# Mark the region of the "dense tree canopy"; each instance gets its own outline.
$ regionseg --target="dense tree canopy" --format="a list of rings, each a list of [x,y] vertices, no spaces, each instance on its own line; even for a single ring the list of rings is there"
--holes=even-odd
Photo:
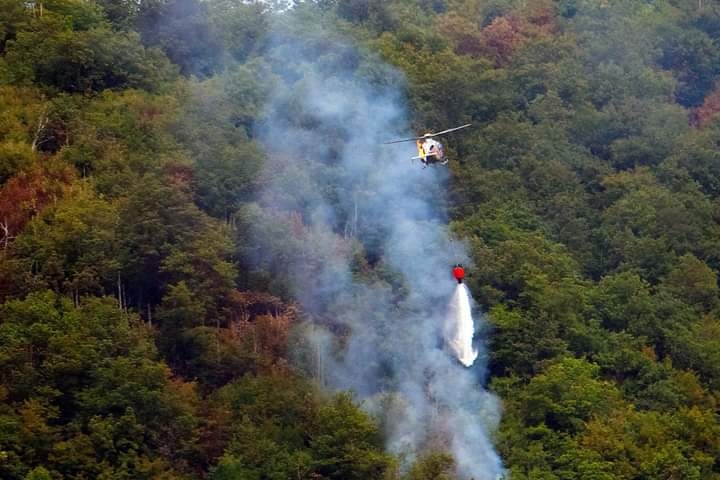
[[[720,479],[720,152],[720,4],[716,1],[648,0],[311,0],[298,2],[221,0],[0,0],[0,477],[10,479],[432,479],[455,479],[453,458],[434,447],[408,465],[384,451],[384,432],[349,393],[326,394],[315,383],[322,380],[299,330],[305,314],[296,304],[298,272],[288,251],[320,264],[328,254],[315,246],[317,235],[337,236],[337,249],[352,259],[353,275],[390,284],[400,299],[404,287],[376,249],[377,230],[355,238],[337,222],[334,233],[307,229],[308,218],[259,209],[256,194],[268,181],[262,167],[279,163],[255,137],[265,126],[269,91],[295,85],[309,72],[299,63],[278,68],[271,59],[294,47],[293,28],[307,33],[307,48],[322,57],[339,37],[358,45],[341,59],[377,85],[397,81],[376,64],[383,60],[397,69],[414,128],[433,130],[469,122],[475,126],[448,142],[450,230],[467,244],[474,265],[466,279],[488,321],[489,386],[504,402],[504,417],[494,438],[511,479]],[[312,172],[282,171],[286,182],[298,185],[308,203],[318,194],[344,202],[344,171],[319,162]],[[285,92],[283,104],[296,124],[313,125],[312,113],[297,107],[301,89]],[[303,174],[325,178],[328,192],[315,192]],[[329,149],[342,149],[343,139],[323,131]],[[328,306],[325,324],[342,315]],[[319,35],[317,25],[337,36]]]

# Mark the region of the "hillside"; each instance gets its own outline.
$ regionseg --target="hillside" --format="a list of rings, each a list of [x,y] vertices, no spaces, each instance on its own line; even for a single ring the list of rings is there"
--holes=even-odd
[[[304,2],[219,0],[0,0],[0,478],[12,480],[150,479],[273,480],[298,479],[494,479],[497,470],[510,480],[720,479],[720,3],[713,0],[309,0]],[[466,285],[475,298],[480,359],[468,370],[441,353],[433,330],[455,288],[449,268],[459,261],[467,265]],[[473,126],[443,138],[449,163],[421,168],[412,143],[385,146],[382,142],[468,123]]]

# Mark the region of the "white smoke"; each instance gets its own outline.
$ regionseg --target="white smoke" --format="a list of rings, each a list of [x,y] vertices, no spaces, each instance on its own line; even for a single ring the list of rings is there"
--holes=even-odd
[[[442,327],[455,283],[450,274],[451,264],[469,261],[463,245],[449,236],[444,212],[447,171],[444,167],[423,169],[409,160],[414,153],[413,143],[383,147],[383,140],[410,136],[402,95],[403,76],[370,54],[357,51],[330,30],[322,31],[320,18],[305,30],[286,15],[275,32],[275,39],[265,57],[270,59],[275,87],[267,106],[266,121],[257,129],[269,155],[258,205],[247,209],[253,216],[252,259],[261,267],[278,272],[277,278],[289,279],[291,294],[316,321],[312,340],[318,345],[316,373],[328,388],[353,390],[383,422],[389,449],[410,461],[425,449],[448,448],[455,457],[459,478],[494,480],[504,469],[487,436],[498,424],[501,410],[497,398],[481,388],[486,366],[479,360],[472,369],[465,368],[442,347]],[[335,334],[318,327],[322,323]]]
[[[472,306],[470,293],[465,284],[459,283],[457,287],[449,306],[449,311],[445,321],[444,336],[446,342],[451,351],[455,354],[456,358],[466,367],[472,366],[478,356],[478,351],[473,348],[474,324],[472,316]]]

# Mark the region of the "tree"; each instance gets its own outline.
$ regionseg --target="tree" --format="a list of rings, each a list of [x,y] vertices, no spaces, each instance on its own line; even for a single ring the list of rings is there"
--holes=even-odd
[[[224,52],[219,34],[213,27],[207,14],[207,4],[196,0],[171,0],[167,1],[147,2],[141,3],[135,22],[136,29],[141,35],[144,43],[162,50],[172,62],[180,67],[180,72],[186,75],[208,76],[221,69]]]
[[[13,40],[18,32],[24,29],[29,22],[30,18],[24,5],[12,0],[3,0],[0,4],[0,54],[4,53],[7,42]]]
[[[667,274],[674,262],[674,256],[692,252],[701,257],[714,254],[715,245],[711,239],[715,226],[709,220],[712,216],[712,209],[707,199],[693,189],[676,193],[658,184],[656,178],[647,176],[639,170],[627,177],[650,183],[646,185],[634,184],[634,180],[619,189],[609,188],[607,193],[613,196],[622,195],[603,211],[603,225],[601,230],[610,254],[606,261],[609,268],[620,266],[625,269],[633,269],[652,282]],[[609,176],[606,185],[610,186],[618,176]]]
[[[358,409],[346,394],[325,401],[305,383],[288,375],[272,375],[264,377],[246,377],[226,386],[218,392],[218,400],[229,403],[234,418],[232,439],[225,454],[211,476],[214,480],[236,478],[257,478],[261,475],[271,478],[311,478],[384,479],[393,472],[394,464],[390,457],[381,451],[381,439],[377,427],[367,415]]]
[[[612,465],[614,473],[622,478],[635,478],[639,476],[649,476],[665,475],[678,478],[713,478],[715,475],[708,457],[717,446],[707,444],[697,450],[687,435],[691,430],[682,431],[690,417],[695,419],[690,422],[696,421],[704,415],[696,410],[681,410],[675,414],[669,413],[637,411],[629,407],[613,411],[608,417],[593,419],[579,443],[587,451],[593,452],[598,460],[604,460]],[[716,429],[716,423],[711,421],[703,431]]]
[[[5,58],[15,83],[26,84],[35,82],[46,87],[55,88],[62,91],[87,93],[106,89],[135,88],[156,89],[164,82],[172,78],[173,70],[164,56],[156,50],[143,47],[137,34],[133,32],[129,33],[115,32],[104,26],[100,26],[87,30],[73,30],[66,27],[61,18],[38,21],[34,28],[18,33],[15,39],[7,44]]]
[[[75,176],[73,171],[63,164],[55,162],[49,162],[44,165],[36,164],[20,171],[5,183],[0,186],[0,245],[6,251],[12,240],[18,236],[32,218],[42,213],[46,206],[60,200],[66,193]]]
[[[547,370],[531,379],[523,394],[524,398],[523,416],[528,425],[536,425],[543,424],[555,430],[575,433],[583,430],[587,422],[594,416],[601,416],[611,410],[613,405],[620,400],[620,393],[610,383],[597,379],[598,367],[584,360],[566,357],[550,365]]]
[[[711,310],[718,305],[718,294],[717,275],[704,263],[691,254],[686,254],[679,258],[677,265],[670,271],[661,284],[661,288],[669,292],[680,300],[704,312]]]
[[[131,286],[130,301],[140,305],[158,303],[167,284],[184,280],[196,295],[200,295],[208,312],[217,311],[222,298],[229,292],[235,274],[233,266],[225,260],[230,248],[226,234],[194,205],[186,192],[153,175],[146,175],[135,186],[121,204],[118,231],[121,253],[121,261],[124,267],[123,275]]]
[[[702,104],[694,110],[694,121],[698,127],[705,127],[711,123],[718,112],[720,112],[720,90],[715,89],[708,94],[704,99]]]
[[[187,101],[183,105],[183,113],[175,129],[177,137],[184,147],[188,149],[196,166],[198,202],[203,209],[212,215],[229,222],[241,203],[250,200],[256,191],[264,157],[258,145],[249,138],[253,125],[261,115],[263,104],[275,79],[269,68],[263,62],[250,62],[206,81],[190,84]]]
[[[664,68],[673,70],[680,81],[680,88],[677,94],[677,101],[684,106],[693,107],[701,104],[706,94],[713,87],[713,78],[718,72],[718,54],[714,46],[713,40],[705,33],[696,29],[681,30],[667,36],[659,62]]]
[[[193,449],[193,430],[197,425],[195,392],[191,386],[171,379],[169,369],[156,359],[151,333],[138,322],[138,317],[121,312],[112,298],[86,299],[76,308],[70,300],[49,292],[32,293],[24,300],[12,300],[0,306],[3,321],[0,325],[0,382],[5,390],[4,408],[0,413],[8,431],[0,439],[0,450],[7,452],[12,461],[0,463],[0,470],[5,478],[19,479],[24,477],[33,465],[42,464],[55,476],[124,476],[132,478],[150,478],[163,472],[180,475]],[[39,475],[42,471],[35,469],[33,475]]]
[[[245,3],[234,0],[222,0],[208,5],[207,17],[217,35],[222,41],[224,49],[237,61],[245,61],[265,46],[267,36],[270,29],[270,14],[268,10],[272,7],[260,2]]]
[[[590,304],[594,307],[593,312],[601,322],[603,327],[609,330],[620,331],[628,329],[635,329],[636,326],[650,323],[654,311],[652,298],[649,284],[641,279],[638,275],[630,272],[624,272],[604,277],[597,285],[591,296]]]
[[[113,205],[95,196],[86,185],[48,209],[30,223],[14,244],[12,254],[25,261],[28,267],[41,282],[58,292],[70,295],[75,299],[90,294],[108,294],[114,290],[117,277],[120,268],[117,232],[118,224],[118,213]]]
[[[408,474],[405,480],[451,480],[454,466],[454,460],[450,455],[443,453],[431,453],[415,461]]]

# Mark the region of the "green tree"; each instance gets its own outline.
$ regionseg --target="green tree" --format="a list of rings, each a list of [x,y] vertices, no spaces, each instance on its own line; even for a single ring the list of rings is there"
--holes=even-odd
[[[326,478],[385,478],[393,472],[394,464],[390,457],[382,451],[378,428],[369,417],[358,409],[346,394],[325,401],[305,383],[288,376],[273,375],[265,377],[245,377],[225,387],[218,392],[218,400],[229,404],[234,419],[232,440],[211,478],[216,479],[243,478],[312,478],[317,475]]]
[[[549,366],[546,371],[532,378],[523,394],[524,398],[523,416],[529,425],[544,424],[553,429],[561,431],[576,432],[583,430],[587,421],[593,416],[606,414],[620,398],[620,393],[609,383],[598,379],[598,367],[584,360],[566,357]]]
[[[703,262],[690,253],[678,258],[677,264],[662,281],[661,287],[680,300],[685,302],[701,311],[707,312],[717,306],[719,300],[718,296],[719,292],[716,273]]]
[[[17,33],[14,40],[7,42],[5,60],[14,81],[23,84],[34,83],[63,91],[84,93],[106,89],[135,88],[155,89],[173,77],[173,70],[166,59],[159,51],[144,48],[135,32],[115,32],[101,24],[88,30],[69,28],[62,15],[50,15],[33,22],[32,28]]]
[[[77,308],[67,299],[50,292],[32,293],[24,300],[9,301],[1,306],[0,346],[0,383],[6,391],[2,415],[7,435],[0,440],[0,450],[7,452],[11,461],[0,464],[0,470],[6,478],[23,478],[33,465],[42,464],[55,476],[123,476],[148,479],[162,471],[180,473],[193,450],[193,431],[197,424],[195,392],[184,383],[171,380],[169,369],[157,360],[150,332],[137,321],[137,317],[122,313],[113,299],[99,298],[85,300]]]
[[[79,188],[74,194],[50,208],[31,222],[13,245],[12,252],[26,263],[28,267],[41,282],[58,292],[71,295],[75,298],[90,294],[107,294],[113,291],[120,267],[117,236],[118,216],[116,208],[107,202],[95,196],[91,189],[86,186]]]
[[[121,253],[121,260],[124,267],[123,275],[131,288],[129,300],[140,305],[158,303],[168,282],[173,283],[184,280],[205,303],[205,308],[217,310],[223,299],[223,295],[228,294],[235,274],[234,268],[225,260],[230,248],[225,233],[196,207],[185,191],[153,175],[145,175],[120,205],[120,219],[118,231]]]
[[[417,460],[416,460],[405,478],[407,480],[451,480],[453,475],[454,461],[452,457],[445,453],[431,453]]]

